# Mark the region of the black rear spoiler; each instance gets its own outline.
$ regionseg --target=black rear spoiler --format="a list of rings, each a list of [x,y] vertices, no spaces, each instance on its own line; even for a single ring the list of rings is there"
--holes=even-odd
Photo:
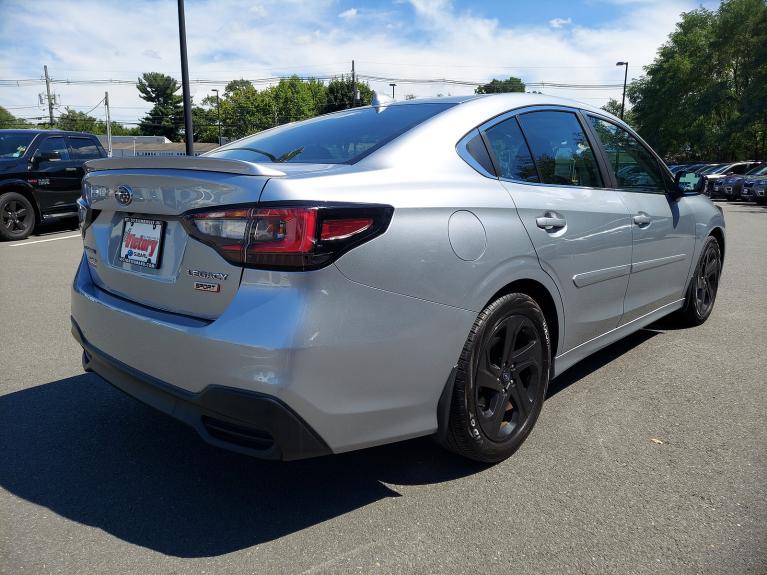
[[[142,169],[166,169],[217,172],[242,175],[277,177],[286,176],[285,172],[260,164],[240,160],[189,156],[139,156],[133,157],[95,159],[87,161],[84,166],[86,172],[117,170]]]

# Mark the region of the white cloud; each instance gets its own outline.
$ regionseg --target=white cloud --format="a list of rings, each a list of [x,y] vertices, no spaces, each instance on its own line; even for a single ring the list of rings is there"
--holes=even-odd
[[[572,20],[569,16],[568,18],[556,18],[549,20],[549,25],[553,28],[561,28],[568,25],[572,24]]]
[[[355,8],[350,8],[338,14],[338,17],[344,19],[348,19],[346,20],[352,19],[356,17],[359,11]]]
[[[217,81],[219,85],[192,83],[191,90],[196,101],[233,78],[257,79],[292,74],[326,76],[349,72],[354,57],[358,74],[397,78],[397,92],[426,96],[471,93],[474,87],[439,83],[405,83],[402,79],[444,78],[483,82],[495,77],[519,76],[526,82],[601,84],[622,84],[622,70],[613,65],[618,60],[630,61],[629,76],[639,76],[677,22],[681,12],[696,8],[696,0],[644,0],[621,5],[618,19],[595,26],[571,23],[565,36],[548,26],[507,25],[478,11],[459,11],[449,0],[418,0],[389,4],[377,11],[366,11],[353,27],[348,26],[335,0],[199,0],[186,5],[190,78]],[[70,0],[62,11],[62,2],[51,0],[3,0],[3,16],[0,20],[0,79],[39,78],[46,63],[54,80],[115,79],[134,81],[142,72],[157,71],[180,77],[177,21],[174,2],[131,0],[130,5],[99,0]],[[101,99],[108,88],[114,119],[134,122],[149,108],[132,85],[86,85],[54,84],[63,104],[86,110]],[[27,87],[3,87],[0,103],[22,117],[40,116],[36,95],[45,88],[42,83]],[[592,91],[546,88],[546,92],[602,105],[610,96],[620,97],[620,89]],[[371,82],[372,88],[389,92],[388,81]],[[628,0],[603,0],[619,4]]]

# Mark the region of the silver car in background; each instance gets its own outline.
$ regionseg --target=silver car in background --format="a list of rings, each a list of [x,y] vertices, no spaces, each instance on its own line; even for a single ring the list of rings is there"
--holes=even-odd
[[[669,314],[690,327],[706,321],[714,304],[726,245],[722,212],[700,193],[700,177],[680,171],[675,179],[655,153],[621,120],[587,105],[536,94],[503,94],[391,103],[381,102],[275,128],[226,145],[200,158],[124,158],[89,162],[80,205],[84,251],[72,290],[72,332],[83,348],[83,366],[127,393],[193,426],[209,443],[260,457],[286,460],[352,450],[432,434],[451,450],[478,461],[495,462],[510,456],[528,436],[541,410],[549,381],[591,353]]]

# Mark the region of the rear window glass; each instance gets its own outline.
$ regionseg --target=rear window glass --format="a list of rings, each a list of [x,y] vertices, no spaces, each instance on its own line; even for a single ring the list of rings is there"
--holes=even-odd
[[[274,128],[237,141],[211,152],[206,156],[262,162],[317,163],[335,164],[356,162],[393,139],[439,113],[456,104],[450,103],[422,103],[418,104],[396,104],[377,110],[371,107],[352,109]]]
[[[502,178],[532,182],[539,182],[538,174],[529,149],[525,141],[516,119],[513,117],[490,128],[485,132],[492,147]]]

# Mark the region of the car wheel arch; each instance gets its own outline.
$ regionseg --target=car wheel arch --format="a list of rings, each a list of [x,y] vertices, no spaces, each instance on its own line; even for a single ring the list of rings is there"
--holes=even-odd
[[[560,296],[557,289],[556,296],[552,293],[552,289],[536,279],[525,278],[514,280],[499,289],[488,299],[483,308],[502,296],[512,293],[522,293],[534,299],[543,312],[548,327],[552,354],[552,362],[559,348],[560,338],[564,333],[564,317]]]
[[[721,259],[723,263],[725,256],[725,243],[724,234],[723,230],[719,227],[715,227],[711,229],[708,235],[713,236],[718,242],[721,254]]]

